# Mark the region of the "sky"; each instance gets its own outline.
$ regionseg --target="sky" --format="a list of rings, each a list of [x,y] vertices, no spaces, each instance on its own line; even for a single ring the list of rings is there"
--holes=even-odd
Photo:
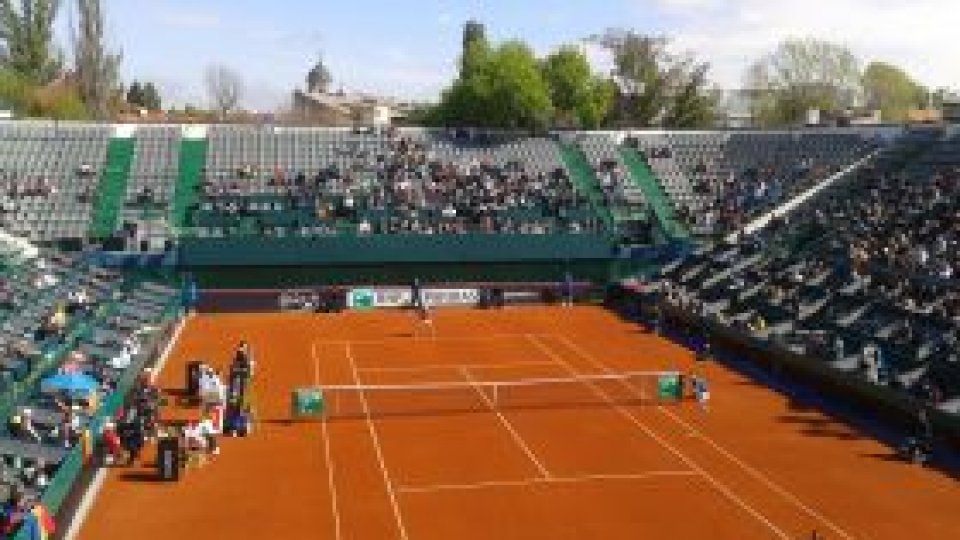
[[[899,64],[924,84],[960,89],[960,0],[336,0],[103,0],[109,46],[123,52],[122,79],[155,81],[167,104],[205,104],[203,72],[210,64],[223,64],[242,72],[246,81],[245,107],[257,110],[274,110],[288,102],[292,90],[304,85],[306,73],[321,55],[331,71],[337,88],[415,100],[432,100],[453,77],[460,48],[462,22],[472,18],[484,23],[491,40],[522,38],[542,55],[565,43],[577,43],[608,28],[629,28],[638,32],[669,36],[677,50],[690,52],[711,64],[711,79],[722,88],[740,88],[747,65],[786,38],[812,36],[847,44],[863,61],[882,60]],[[599,49],[587,48],[596,70],[608,69],[609,61]],[[66,11],[59,20],[61,41],[66,44],[67,29],[76,16]]]

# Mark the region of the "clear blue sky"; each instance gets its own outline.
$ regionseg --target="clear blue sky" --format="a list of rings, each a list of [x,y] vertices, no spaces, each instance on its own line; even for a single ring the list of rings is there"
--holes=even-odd
[[[244,72],[248,86],[246,106],[263,109],[275,107],[288,97],[291,90],[303,84],[305,74],[321,51],[339,87],[421,100],[433,98],[452,76],[460,45],[462,22],[473,17],[486,24],[491,39],[523,38],[541,53],[611,27],[627,27],[643,32],[664,33],[675,37],[678,47],[691,50],[712,63],[714,79],[723,86],[736,86],[748,60],[769,49],[785,36],[810,34],[846,42],[867,59],[877,57],[908,64],[926,83],[959,86],[960,65],[951,54],[938,56],[929,52],[940,43],[955,51],[954,25],[960,18],[956,0],[637,0],[104,0],[110,45],[123,51],[123,80],[135,78],[158,81],[167,101],[203,103],[202,75],[207,64],[222,63]],[[926,30],[912,34],[902,21],[923,16]],[[831,13],[846,22],[824,23],[823,13]],[[846,14],[860,15],[859,24],[852,25]],[[65,13],[60,22],[65,26],[71,18]]]

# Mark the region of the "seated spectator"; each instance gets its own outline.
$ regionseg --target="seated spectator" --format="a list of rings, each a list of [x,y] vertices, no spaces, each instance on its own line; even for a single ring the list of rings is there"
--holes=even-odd
[[[766,330],[767,324],[764,318],[759,314],[757,314],[752,318],[748,324],[748,328],[751,332],[756,333],[760,333]]]
[[[0,508],[0,533],[6,537],[11,538],[21,526],[31,511],[34,503],[24,494],[22,488],[13,489],[10,497]]]
[[[41,492],[49,483],[49,478],[45,469],[46,465],[42,460],[31,460],[26,463],[22,470],[22,477],[24,485],[35,489]]]
[[[124,453],[124,446],[119,435],[115,424],[112,420],[108,420],[103,424],[102,435],[104,454],[103,458],[106,465],[111,465],[115,463],[119,463],[123,457]]]
[[[218,373],[208,366],[204,366],[201,370],[199,385],[200,391],[201,403],[204,408],[225,405],[226,401],[226,388]]]
[[[36,428],[32,419],[32,411],[28,407],[22,410],[20,415],[13,415],[10,425],[11,433],[24,442],[39,444],[43,441],[42,437]]]
[[[207,451],[212,454],[217,455],[221,452],[220,451],[217,441],[217,437],[220,433],[220,431],[214,423],[210,415],[205,415],[196,426],[197,434],[205,439],[205,446]]]

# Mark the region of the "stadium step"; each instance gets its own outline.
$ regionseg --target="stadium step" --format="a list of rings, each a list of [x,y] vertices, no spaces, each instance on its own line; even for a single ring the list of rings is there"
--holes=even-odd
[[[610,231],[614,231],[614,216],[609,207],[605,204],[603,195],[597,178],[585,155],[574,143],[559,143],[562,159],[568,170],[576,188],[587,196],[596,214],[601,217]]]
[[[198,201],[198,194],[197,189],[202,179],[208,148],[208,140],[204,138],[196,139],[183,138],[180,144],[178,171],[178,178],[174,196],[172,222],[174,227],[181,228],[186,225],[189,208]]]
[[[118,220],[125,196],[134,156],[135,142],[133,138],[112,138],[108,144],[105,166],[100,179],[97,190],[90,230],[90,235],[95,238],[105,238],[111,236],[118,227]]]
[[[620,147],[621,159],[628,170],[630,178],[643,192],[646,200],[652,209],[657,222],[668,241],[683,240],[689,238],[689,233],[684,225],[677,219],[672,205],[662,186],[643,157],[637,150],[627,147]]]

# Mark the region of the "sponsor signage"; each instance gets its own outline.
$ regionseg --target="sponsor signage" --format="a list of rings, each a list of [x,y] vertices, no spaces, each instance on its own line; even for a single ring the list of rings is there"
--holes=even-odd
[[[366,288],[364,289],[351,289],[348,294],[348,306],[355,309],[384,308],[396,308],[409,307],[413,305],[412,291],[408,288]],[[480,295],[478,289],[430,288],[424,288],[423,293],[425,303],[430,307],[476,305],[479,301]]]
[[[370,309],[376,307],[375,296],[375,292],[371,289],[363,288],[361,289],[353,289],[349,291],[347,301],[348,308],[356,309]]]

